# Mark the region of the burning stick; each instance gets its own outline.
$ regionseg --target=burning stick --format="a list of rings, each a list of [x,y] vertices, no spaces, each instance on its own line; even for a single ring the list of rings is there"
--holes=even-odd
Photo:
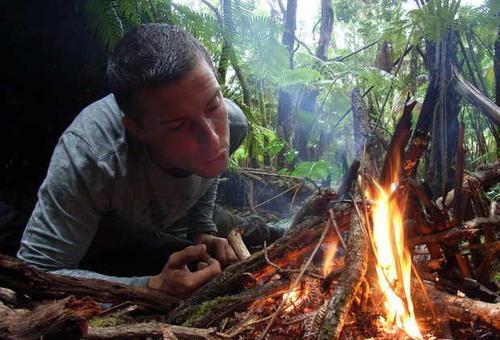
[[[368,243],[365,237],[360,216],[353,213],[351,216],[351,225],[347,247],[346,262],[344,268],[349,268],[349,270],[344,270],[341,275],[337,287],[328,304],[327,310],[319,334],[319,339],[327,339],[338,338],[345,322],[347,314],[349,311],[355,294],[367,270],[368,248]]]

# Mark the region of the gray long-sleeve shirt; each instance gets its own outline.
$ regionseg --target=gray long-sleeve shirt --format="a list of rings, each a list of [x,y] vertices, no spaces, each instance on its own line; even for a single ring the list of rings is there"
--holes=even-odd
[[[174,177],[163,171],[152,161],[141,143],[126,132],[121,122],[123,116],[113,95],[109,95],[84,109],[62,135],[53,153],[46,177],[39,190],[37,203],[23,235],[18,257],[30,264],[41,269],[65,275],[103,279],[132,285],[145,286],[150,277],[115,277],[78,269],[83,257],[97,257],[105,251],[124,247],[147,235],[164,232],[181,237],[194,233],[216,231],[212,216],[218,181],[193,175],[181,178]],[[184,222],[181,226],[175,224],[182,216]]]

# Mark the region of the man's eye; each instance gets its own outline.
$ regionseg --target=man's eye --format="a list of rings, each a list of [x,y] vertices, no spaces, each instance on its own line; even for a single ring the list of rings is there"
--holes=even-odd
[[[173,125],[168,126],[168,130],[171,131],[177,131],[182,129],[182,128],[187,124],[183,122],[181,123],[180,123]]]

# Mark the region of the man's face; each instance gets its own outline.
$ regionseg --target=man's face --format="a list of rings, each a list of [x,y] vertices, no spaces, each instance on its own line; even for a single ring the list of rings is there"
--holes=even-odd
[[[213,71],[205,61],[200,61],[190,72],[179,80],[167,85],[141,91],[138,95],[142,112],[140,125],[125,118],[127,128],[145,144],[153,160],[162,168],[167,171],[174,171],[183,170],[204,177],[214,177],[220,174],[227,168],[229,147],[229,131],[226,107]]]

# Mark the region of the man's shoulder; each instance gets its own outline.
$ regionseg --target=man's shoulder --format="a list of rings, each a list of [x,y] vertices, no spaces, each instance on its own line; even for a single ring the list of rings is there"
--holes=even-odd
[[[98,100],[89,105],[80,112],[63,134],[62,139],[67,135],[75,135],[89,146],[94,156],[98,161],[102,161],[114,154],[122,153],[127,146],[127,135],[124,127],[121,121],[124,114],[119,108],[113,94],[110,94],[105,97]]]

